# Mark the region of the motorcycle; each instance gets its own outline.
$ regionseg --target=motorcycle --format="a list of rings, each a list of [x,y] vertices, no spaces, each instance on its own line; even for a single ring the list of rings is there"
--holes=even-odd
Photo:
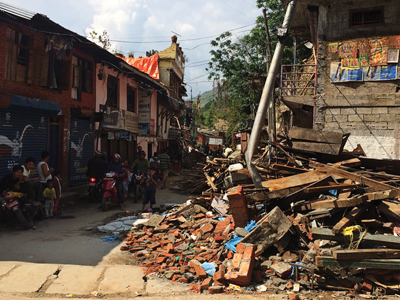
[[[117,181],[117,179],[119,176],[117,173],[113,172],[108,172],[102,182],[103,182],[102,187],[102,195],[101,210],[106,211],[111,205],[118,204],[117,189],[116,185]]]
[[[135,174],[133,174],[132,179],[130,185],[130,192],[133,192],[134,194],[134,203],[137,203],[139,199],[143,196],[143,187],[145,179],[144,173],[140,170],[137,170]]]
[[[34,226],[33,218],[37,215],[38,211],[34,204],[26,203],[25,202],[26,195],[22,193],[18,192],[9,191],[5,191],[2,196],[1,203],[1,208],[4,214],[9,219],[15,217],[17,220],[24,228],[29,229],[33,228]]]
[[[91,178],[90,179],[88,187],[88,193],[89,201],[93,203],[100,202],[102,198],[102,186],[103,184],[101,179]]]

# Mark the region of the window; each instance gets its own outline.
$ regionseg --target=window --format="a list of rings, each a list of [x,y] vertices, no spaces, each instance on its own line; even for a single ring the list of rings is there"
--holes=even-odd
[[[108,75],[107,82],[107,106],[116,107],[117,109],[118,105],[118,78],[110,75]]]
[[[377,24],[384,24],[384,19],[383,8],[373,8],[369,9],[353,11],[350,11],[350,26],[354,27],[355,26],[373,26]]]
[[[135,93],[135,89],[133,88],[128,84],[127,87],[127,111],[134,112],[136,112],[136,102]]]
[[[24,34],[22,34],[12,29],[8,28],[7,33],[6,66],[5,79],[26,83],[27,81],[29,67],[30,45],[31,44],[30,37]]]
[[[72,87],[72,98],[76,100],[80,100],[80,93],[82,92],[91,94],[93,90],[93,72],[92,63],[88,61],[74,56],[72,59],[73,82]]]

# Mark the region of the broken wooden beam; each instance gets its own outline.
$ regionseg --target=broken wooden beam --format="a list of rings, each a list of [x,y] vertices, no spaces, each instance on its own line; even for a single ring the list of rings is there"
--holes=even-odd
[[[397,194],[396,196],[400,196],[400,189],[377,181],[366,177],[359,174],[354,174],[350,172],[320,163],[312,161],[310,161],[310,166],[317,169],[320,172],[324,172],[333,175],[340,176],[344,178],[352,180],[352,181],[372,187],[376,191],[385,190],[389,190],[391,189],[396,190]]]
[[[396,220],[400,220],[400,203],[396,203],[387,201],[383,201],[378,207],[378,211],[382,213],[388,217],[390,219]]]
[[[388,190],[386,191],[381,191],[369,193],[362,195],[358,195],[351,198],[346,199],[324,200],[317,200],[310,203],[300,203],[294,206],[295,208],[299,206],[301,211],[313,210],[325,208],[338,208],[351,207],[356,206],[360,204],[369,202],[371,201],[387,199],[393,198],[397,192],[392,190]]]
[[[352,224],[357,218],[363,214],[368,207],[370,205],[366,204],[364,204],[357,207],[355,207],[344,217],[332,228],[332,232],[335,234],[340,234],[344,228]]]
[[[354,249],[350,250],[333,250],[333,257],[337,260],[349,260],[370,259],[387,259],[400,258],[400,250],[392,249]]]
[[[331,190],[342,190],[344,189],[355,188],[359,186],[355,184],[340,184],[338,185],[331,185],[327,186],[313,187],[304,189],[304,192],[307,193],[325,193],[330,191]]]
[[[396,236],[392,236],[379,234],[374,234],[366,233],[362,239],[360,244],[366,244],[383,246],[395,249],[400,249],[400,238]],[[331,229],[314,227],[312,229],[312,237],[315,239],[321,239],[337,241],[342,243],[346,241],[346,238],[342,235],[337,235],[333,234]],[[360,236],[359,232],[355,231],[353,234],[353,239],[354,241],[358,240]]]
[[[298,186],[306,185],[317,181],[322,179],[326,177],[327,175],[319,172],[317,171],[309,171],[311,172],[304,173],[277,179],[265,181],[262,182],[262,186],[270,189],[270,191],[278,190]]]
[[[400,259],[370,259],[348,260],[343,260],[339,261],[332,257],[322,256],[316,256],[315,260],[317,267],[324,267],[347,268],[364,268],[369,269],[400,270]]]

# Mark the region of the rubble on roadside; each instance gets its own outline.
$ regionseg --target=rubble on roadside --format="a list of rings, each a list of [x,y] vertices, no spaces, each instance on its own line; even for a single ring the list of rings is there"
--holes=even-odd
[[[367,160],[350,154],[328,155],[292,151],[283,145],[276,145],[276,152],[265,161],[267,149],[259,156],[256,165],[263,178],[262,189],[255,188],[243,161],[239,159],[215,159],[190,172],[197,172],[197,176],[177,183],[178,189],[202,194],[163,215],[152,215],[148,222],[138,225],[129,233],[121,250],[129,252],[144,269],[146,274],[155,274],[178,283],[188,283],[193,291],[215,293],[251,290],[259,292],[287,292],[294,295],[308,290],[334,290],[371,297],[399,293],[400,285],[400,200],[399,175],[380,171],[390,167],[388,162]]]

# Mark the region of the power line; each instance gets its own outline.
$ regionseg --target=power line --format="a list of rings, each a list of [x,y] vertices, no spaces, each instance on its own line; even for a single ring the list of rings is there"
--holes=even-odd
[[[221,0],[218,0],[221,2],[235,10],[241,14],[249,18],[251,18],[249,16],[245,14],[241,11],[232,6]]]

